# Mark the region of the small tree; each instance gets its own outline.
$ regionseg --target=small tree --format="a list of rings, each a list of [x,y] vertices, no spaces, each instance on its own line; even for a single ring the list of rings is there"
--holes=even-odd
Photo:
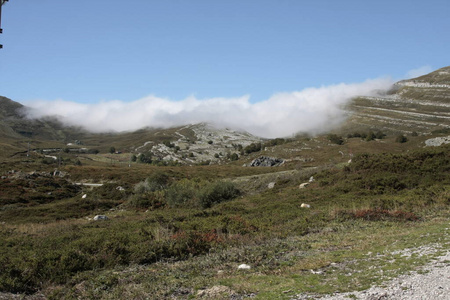
[[[376,139],[382,139],[387,135],[382,132],[383,131],[378,130],[380,131],[377,131],[375,135]]]
[[[404,143],[408,141],[407,137],[403,135],[399,135],[399,137],[398,135],[395,141],[399,143]]]
[[[342,137],[343,136],[339,136],[335,134],[329,134],[327,137],[331,142],[336,144],[341,145],[345,142],[344,141]]]
[[[111,149],[108,151],[112,154],[116,152],[115,146],[114,148],[113,146],[109,148]]]
[[[139,155],[138,160],[141,163],[150,163],[148,164],[152,163],[151,155],[146,155],[142,153],[142,154]]]
[[[367,141],[371,141],[375,139],[376,137],[376,136],[372,131],[368,131],[370,132],[368,133],[365,140]]]

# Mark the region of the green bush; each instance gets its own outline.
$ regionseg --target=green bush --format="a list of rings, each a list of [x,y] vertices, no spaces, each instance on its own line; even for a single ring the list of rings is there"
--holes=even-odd
[[[165,196],[165,192],[163,191],[155,191],[153,192],[148,192],[144,194],[135,194],[129,197],[128,204],[129,206],[140,209],[155,209],[166,206]]]
[[[230,182],[221,181],[213,183],[206,186],[200,191],[199,196],[199,201],[202,207],[205,208],[211,207],[213,205],[225,201],[233,199],[240,195],[240,192],[234,184]]]
[[[197,187],[192,181],[185,179],[179,181],[174,183],[167,189],[166,196],[166,201],[170,207],[178,207],[183,206],[194,203],[194,199],[196,195]]]
[[[342,145],[344,142],[343,138],[341,137],[343,136],[339,136],[335,134],[329,134],[327,137],[327,139],[331,142],[335,144]]]
[[[408,141],[407,137],[403,135],[398,135],[400,136],[397,136],[395,141],[399,143],[404,143]]]
[[[244,148],[243,150],[246,154],[250,154],[251,153],[260,151],[262,147],[261,143],[253,143],[249,145]]]
[[[157,172],[152,173],[145,181],[140,182],[134,186],[134,193],[137,194],[142,194],[150,192],[152,192],[165,189],[168,185],[169,179],[168,175],[162,172],[157,171]]]

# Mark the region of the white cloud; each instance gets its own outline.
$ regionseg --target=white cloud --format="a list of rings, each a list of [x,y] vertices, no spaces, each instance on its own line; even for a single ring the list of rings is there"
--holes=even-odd
[[[268,138],[289,136],[298,132],[305,132],[318,133],[331,129],[344,120],[345,115],[341,107],[353,97],[361,95],[374,95],[377,91],[389,88],[393,82],[389,79],[381,78],[353,84],[340,84],[315,88],[307,88],[301,91],[281,93],[276,94],[264,101],[253,103],[249,101],[250,97],[199,99],[191,97],[178,101],[150,96],[131,102],[115,101],[106,101],[94,104],[82,104],[63,100],[47,101],[34,101],[25,103],[29,108],[27,113],[30,118],[38,118],[46,116],[55,116],[67,125],[81,126],[93,132],[124,131],[131,131],[146,127],[171,127],[197,123],[206,122],[221,126],[244,130],[256,135]]]
[[[408,79],[419,77],[423,75],[427,74],[433,71],[432,67],[430,65],[426,65],[415,69],[413,69],[407,72],[406,77]]]

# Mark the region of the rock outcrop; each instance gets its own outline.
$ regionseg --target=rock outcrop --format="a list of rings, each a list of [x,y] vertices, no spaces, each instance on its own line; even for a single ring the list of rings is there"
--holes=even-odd
[[[257,166],[262,167],[266,167],[279,166],[285,163],[283,159],[267,157],[266,156],[262,156],[260,157],[255,159],[251,162],[250,166],[253,167]]]

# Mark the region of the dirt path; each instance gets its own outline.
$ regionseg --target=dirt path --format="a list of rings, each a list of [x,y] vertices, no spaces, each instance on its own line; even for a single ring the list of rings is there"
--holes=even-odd
[[[440,256],[430,263],[408,275],[403,275],[391,281],[387,282],[381,287],[374,286],[367,290],[357,292],[339,293],[323,297],[307,295],[299,295],[294,299],[298,300],[309,299],[334,300],[354,299],[377,300],[402,300],[406,299],[411,300],[432,300],[437,299],[446,300],[450,300],[450,250],[444,255]]]

